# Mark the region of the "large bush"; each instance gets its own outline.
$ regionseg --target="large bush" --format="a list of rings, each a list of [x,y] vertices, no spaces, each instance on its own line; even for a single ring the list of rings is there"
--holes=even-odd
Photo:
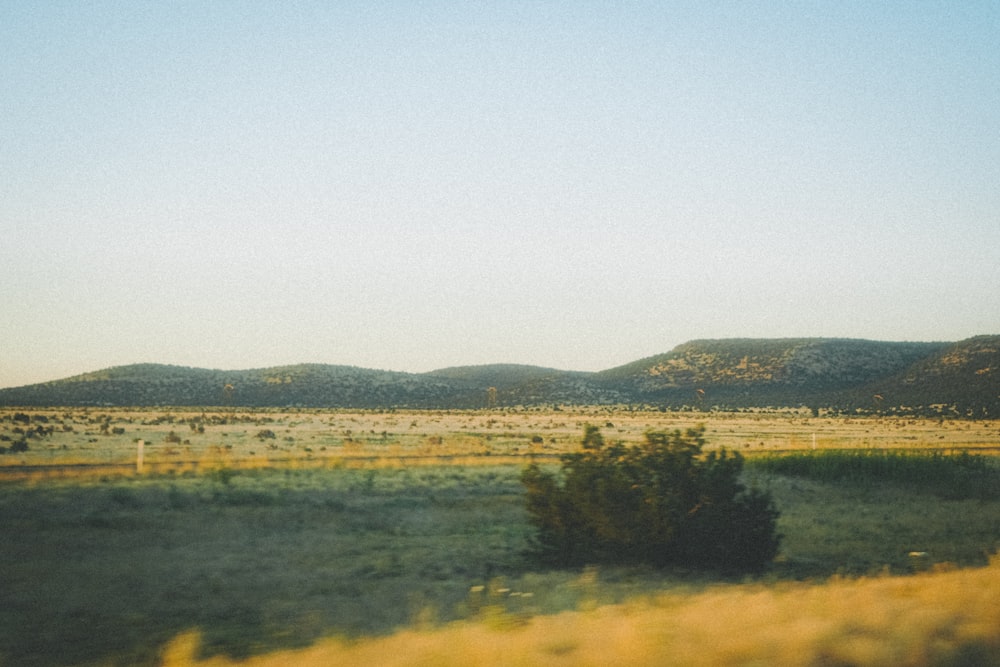
[[[738,454],[724,449],[703,454],[704,428],[667,432],[647,432],[643,443],[636,445],[606,444],[597,427],[586,426],[582,452],[563,455],[561,471],[549,472],[532,463],[522,474],[530,520],[537,529],[535,542],[539,556],[551,564],[566,565],[589,563],[650,563],[658,566],[674,564],[743,572],[761,570],[776,556],[780,538],[776,531],[777,512],[768,493],[746,487],[739,481],[744,459]]]

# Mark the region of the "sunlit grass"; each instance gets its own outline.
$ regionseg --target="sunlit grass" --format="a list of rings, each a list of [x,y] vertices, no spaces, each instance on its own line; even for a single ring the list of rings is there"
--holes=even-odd
[[[432,665],[436,667],[479,665],[687,665],[691,666],[762,665],[948,666],[998,664],[1000,657],[1000,561],[995,560],[990,567],[901,578],[838,580],[823,584],[727,585],[692,594],[666,593],[646,599],[506,623],[491,619],[460,623],[429,630],[405,630],[388,637],[355,641],[328,639],[304,649],[277,652],[237,662],[224,657],[200,658],[197,632],[181,634],[163,649],[163,667],[225,667],[239,664],[247,667],[349,665]]]
[[[745,413],[697,412],[675,413],[604,406],[543,410],[418,411],[260,410],[208,408],[105,408],[0,409],[0,450],[9,449],[27,427],[52,427],[51,435],[27,438],[28,451],[0,453],[0,478],[135,474],[136,440],[145,440],[145,473],[199,471],[215,467],[260,468],[351,466],[446,464],[459,457],[463,464],[513,462],[528,456],[554,456],[577,449],[584,424],[599,425],[608,440],[640,441],[647,430],[683,430],[704,423],[709,448],[725,447],[749,453],[830,448],[897,449],[956,448],[995,451],[1000,443],[1000,422],[876,417],[811,417],[803,410]],[[30,423],[13,420],[17,413],[29,415]],[[263,431],[272,431],[274,438],[257,437]]]

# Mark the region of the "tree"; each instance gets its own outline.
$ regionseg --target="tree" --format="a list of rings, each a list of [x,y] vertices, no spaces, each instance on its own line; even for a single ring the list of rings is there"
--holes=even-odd
[[[524,469],[521,480],[526,489],[526,508],[536,531],[535,545],[538,556],[551,564],[570,565],[589,563],[648,563],[659,566],[675,564],[744,572],[761,570],[775,557],[781,537],[776,532],[777,511],[769,494],[756,489],[747,489],[740,480],[743,456],[723,449],[703,455],[704,427],[672,432],[646,432],[644,442],[638,445],[606,444],[598,428],[588,425],[584,432],[582,452],[563,455],[559,473],[542,470],[536,463]]]

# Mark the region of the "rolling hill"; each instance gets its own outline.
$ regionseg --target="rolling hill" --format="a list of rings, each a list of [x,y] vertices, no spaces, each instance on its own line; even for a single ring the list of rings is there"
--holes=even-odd
[[[696,340],[677,346],[672,351],[599,372],[581,372],[512,364],[453,367],[420,374],[335,365],[309,364],[246,370],[225,371],[156,364],[139,364],[115,367],[44,383],[0,389],[0,406],[183,406],[206,405],[258,407],[359,408],[477,408],[487,406],[601,404],[625,404],[687,409],[733,409],[804,406],[847,412],[893,412],[988,417],[1000,417],[1000,336],[980,336],[959,342],[920,343],[821,338]]]

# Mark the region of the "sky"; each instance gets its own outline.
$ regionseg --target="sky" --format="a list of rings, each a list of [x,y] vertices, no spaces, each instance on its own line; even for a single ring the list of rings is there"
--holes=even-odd
[[[318,362],[414,372],[461,365],[516,362],[570,370],[602,370],[665,351],[693,338],[820,337],[951,341],[1000,332],[1000,8],[996,1],[774,2],[562,2],[297,2],[0,1],[0,386],[18,386],[124,364],[150,362],[230,370]]]

